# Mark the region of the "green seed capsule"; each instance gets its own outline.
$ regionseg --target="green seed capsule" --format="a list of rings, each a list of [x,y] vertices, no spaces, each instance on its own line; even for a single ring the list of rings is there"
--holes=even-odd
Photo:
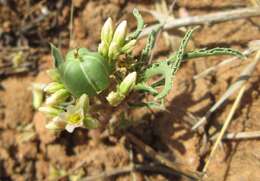
[[[85,48],[72,49],[68,52],[64,61],[62,56],[59,50],[55,46],[51,44],[53,58],[55,67],[58,71],[61,77],[61,81],[64,85],[67,90],[72,94],[77,97],[79,97],[83,94],[87,94],[89,96],[93,96],[98,94],[109,86],[109,76],[111,72],[111,68],[106,59],[97,52],[92,52]]]
[[[85,93],[90,96],[96,95],[108,87],[109,83],[109,73],[110,75],[109,67],[107,62],[101,55],[97,53],[91,52],[84,48],[79,48],[81,49],[76,49],[70,50],[66,56],[65,64],[61,66],[61,74],[62,80],[67,90],[73,94],[73,95],[78,97]]]

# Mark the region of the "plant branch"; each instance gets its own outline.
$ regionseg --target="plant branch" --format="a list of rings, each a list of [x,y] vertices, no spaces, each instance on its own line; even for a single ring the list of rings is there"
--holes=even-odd
[[[250,131],[248,132],[244,132],[232,133],[228,133],[223,136],[222,140],[235,140],[250,139],[259,139],[260,137],[260,131]],[[218,135],[217,135],[213,137],[212,136],[211,140],[215,140],[216,139]]]
[[[251,76],[254,71],[256,66],[260,60],[260,51],[258,51],[255,57],[255,60],[245,67],[243,71],[241,73],[236,82],[233,83],[226,91],[222,96],[208,111],[196,124],[192,127],[192,130],[195,130],[202,126],[204,126],[208,120],[208,119],[212,114],[214,112],[230,97],[233,93],[241,88],[247,81]]]
[[[168,167],[172,169],[176,174],[185,176],[191,179],[199,180],[200,178],[200,174],[197,172],[191,171],[190,169],[186,168],[181,165],[178,165],[178,166],[174,164],[170,161],[161,155],[156,152],[153,148],[147,145],[139,139],[132,134],[130,133],[126,133],[127,138],[133,143],[138,146],[141,150],[151,158]]]
[[[131,163],[130,165],[119,168],[117,168],[113,170],[109,170],[102,172],[99,174],[91,176],[86,177],[81,180],[84,181],[94,181],[100,179],[102,179],[110,177],[119,175],[126,174],[133,171],[144,171],[157,172],[161,173],[168,174],[172,175],[173,173],[171,170],[162,166],[156,165],[145,165],[135,164],[134,167]]]
[[[259,7],[255,7],[253,8],[244,8],[222,12],[213,13],[205,15],[199,16],[194,16],[182,18],[171,20],[165,23],[163,27],[164,30],[168,30],[185,26],[198,25],[202,25],[206,24],[223,22],[233,20],[251,17],[260,16],[260,9]],[[154,29],[157,25],[152,25],[144,29],[140,36],[142,37],[147,35],[150,31]]]
[[[226,119],[218,137],[213,146],[212,151],[211,151],[208,159],[203,169],[203,173],[206,173],[208,167],[210,162],[212,159],[221,141],[223,136],[227,129],[235,113],[235,112],[240,104],[240,102],[244,93],[246,89],[246,85],[244,85],[240,90],[238,95],[229,113],[227,119]]]

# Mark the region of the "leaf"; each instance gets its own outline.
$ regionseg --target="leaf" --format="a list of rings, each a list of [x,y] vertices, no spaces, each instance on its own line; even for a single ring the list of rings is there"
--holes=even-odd
[[[184,56],[184,59],[190,59],[200,57],[204,57],[218,55],[232,55],[240,58],[243,59],[245,58],[245,55],[244,55],[240,52],[236,50],[234,50],[230,48],[223,48],[215,47],[217,48],[209,49],[202,49],[191,52],[187,52]]]
[[[155,99],[159,100],[164,98],[164,97],[168,95],[169,91],[172,89],[173,79],[174,76],[177,71],[178,70],[183,59],[185,54],[185,50],[189,40],[190,40],[192,33],[198,28],[193,28],[186,33],[176,54],[174,57],[172,57],[166,61],[164,61],[157,63],[152,64],[151,66],[144,71],[143,75],[143,82],[140,83],[139,84],[140,87],[146,84],[142,83],[146,82],[151,78],[157,75],[161,75],[161,81],[157,82],[150,87],[146,88],[146,90],[152,90],[154,86],[162,85],[162,83],[164,83],[164,87],[162,91],[158,93],[155,97]]]
[[[59,49],[55,47],[52,43],[50,43],[51,49],[51,53],[52,55],[55,68],[59,68],[64,62],[64,60],[61,54]]]
[[[144,21],[141,15],[137,9],[134,9],[133,12],[134,17],[135,17],[137,22],[137,26],[136,30],[127,37],[127,42],[128,42],[134,39],[138,38],[138,37],[142,31],[144,27]]]
[[[157,99],[161,99],[165,97],[168,94],[172,87],[172,78],[173,70],[168,64],[168,62],[164,61],[159,63],[154,64],[149,68],[145,70],[144,76],[144,80],[145,82],[151,78],[157,75],[160,75],[165,79],[164,86],[163,90],[157,94],[155,98]]]
[[[160,23],[158,26],[149,33],[146,45],[141,54],[139,61],[144,62],[145,64],[145,61],[149,58],[149,54],[150,55],[153,48],[155,44],[157,34],[162,27],[162,26]]]
[[[148,92],[152,94],[153,95],[157,95],[158,93],[158,91],[151,86],[150,86],[143,82],[142,82],[138,84],[134,87],[134,89],[139,91]]]

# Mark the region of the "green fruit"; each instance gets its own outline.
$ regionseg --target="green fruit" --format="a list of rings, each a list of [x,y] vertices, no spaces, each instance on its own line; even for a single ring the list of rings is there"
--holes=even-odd
[[[62,82],[67,90],[75,96],[78,97],[85,93],[90,96],[97,95],[109,86],[109,79],[110,71],[108,63],[100,54],[95,52],[91,52],[85,48],[73,49],[68,52],[66,56],[65,61],[61,60],[61,56],[56,56],[55,58],[55,53],[60,55],[59,51],[52,46],[53,50],[54,63],[56,67],[60,73]]]

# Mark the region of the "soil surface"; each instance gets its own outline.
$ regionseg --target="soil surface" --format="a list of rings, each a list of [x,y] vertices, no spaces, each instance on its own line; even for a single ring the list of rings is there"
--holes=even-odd
[[[45,125],[47,121],[46,117],[33,109],[31,87],[33,82],[49,82],[45,71],[52,66],[48,41],[58,45],[65,51],[70,47],[83,46],[95,51],[100,39],[100,30],[103,23],[109,16],[118,22],[127,18],[130,29],[134,29],[136,24],[131,12],[134,7],[141,9],[155,9],[157,3],[153,1],[102,0],[98,1],[90,0],[74,0],[74,22],[72,38],[70,42],[70,2],[45,0],[39,1],[8,1],[2,0],[0,4],[0,80],[0,180],[6,181],[61,180],[81,180],[86,177],[99,174],[103,172],[125,167],[132,163],[146,164],[155,162],[127,140],[124,133],[102,139],[99,131],[91,131],[78,129],[72,134],[65,132],[53,133],[45,129]],[[242,70],[254,59],[254,53],[242,62],[240,60],[230,66],[223,67],[202,79],[194,80],[193,76],[228,57],[223,56],[219,57],[201,58],[184,63],[175,78],[173,89],[166,101],[168,112],[151,112],[141,109],[130,112],[136,121],[143,122],[127,130],[175,164],[184,166],[194,171],[202,171],[214,141],[203,142],[203,133],[192,132],[191,128],[198,118],[204,116],[208,110],[237,78]],[[205,180],[214,181],[226,180],[231,181],[255,181],[260,180],[260,139],[247,139],[239,141],[223,140],[222,148],[218,149],[209,166]],[[205,25],[195,33],[189,47],[191,49],[206,47],[231,47],[242,51],[246,49],[250,41],[260,39],[260,18],[249,18],[210,25]],[[245,94],[227,132],[234,133],[245,131],[260,131],[260,65],[259,63],[249,81]],[[252,6],[251,1],[239,0],[179,0],[171,13],[177,17],[199,15],[220,11]],[[150,180],[187,180],[187,178],[165,173],[158,171],[150,172],[136,171],[96,180],[135,180],[141,181]],[[229,112],[236,97],[237,92],[219,109],[210,118],[205,130],[208,137],[218,133]],[[172,48],[168,44],[164,34],[159,37],[154,54],[155,59],[164,58],[175,50],[181,37],[180,33],[171,32],[167,35],[174,39]],[[143,12],[146,24],[150,24],[156,21],[149,13]],[[16,68],[14,58],[21,51],[21,61]],[[144,41],[141,40],[136,50],[137,54],[143,47]],[[168,0],[167,7],[173,4]],[[80,165],[83,159],[85,164]]]

